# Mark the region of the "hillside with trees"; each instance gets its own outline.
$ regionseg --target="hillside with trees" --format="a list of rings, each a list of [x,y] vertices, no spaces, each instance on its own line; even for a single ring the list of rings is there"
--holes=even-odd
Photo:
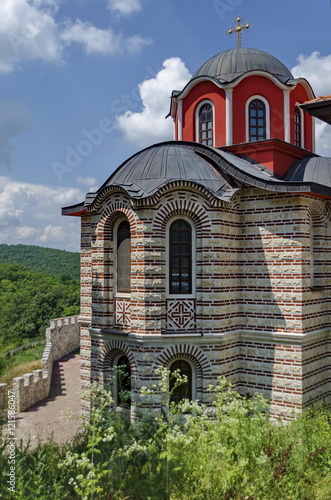
[[[28,269],[42,273],[51,274],[55,276],[66,274],[70,275],[74,279],[79,280],[80,264],[80,254],[77,252],[68,252],[68,251],[22,244],[14,245],[0,244],[0,264],[18,264],[22,265]]]
[[[35,272],[16,264],[0,264],[0,339],[3,344],[20,344],[27,340],[45,336],[45,329],[48,325],[50,319],[79,313],[79,282],[69,275],[54,276]]]

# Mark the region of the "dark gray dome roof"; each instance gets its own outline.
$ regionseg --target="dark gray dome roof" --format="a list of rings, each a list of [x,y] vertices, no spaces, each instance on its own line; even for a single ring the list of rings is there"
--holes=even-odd
[[[212,161],[201,157],[196,151],[174,142],[168,142],[155,145],[139,152],[123,163],[109,178],[99,191],[103,189],[107,186],[122,186],[133,198],[143,198],[151,195],[164,185],[174,181],[192,181],[204,187],[211,192],[217,197],[221,197],[227,191],[232,190],[233,186],[229,180],[213,165]]]
[[[100,209],[101,205],[110,192],[119,188],[124,189],[135,203],[143,203],[149,199],[149,203],[155,203],[154,196],[164,187],[176,181],[180,183],[191,184],[205,188],[214,198],[226,201],[230,201],[235,193],[244,186],[252,186],[269,191],[281,193],[312,193],[331,198],[331,158],[311,157],[293,163],[283,179],[277,178],[265,167],[248,158],[243,158],[227,151],[210,147],[197,143],[185,141],[170,141],[151,146],[135,154],[121,165],[96,192],[87,193],[85,201],[62,209],[62,215],[82,216],[87,210],[91,212]]]
[[[296,182],[312,182],[327,187],[331,187],[331,158],[325,157],[310,157],[297,161],[292,164],[286,175],[284,179],[285,181]]]
[[[214,78],[221,82],[231,82],[247,72],[254,70],[261,70],[272,74],[284,83],[294,78],[288,68],[275,57],[263,51],[257,49],[243,48],[235,48],[220,53],[212,57],[195,72],[192,79],[203,76],[206,76]]]

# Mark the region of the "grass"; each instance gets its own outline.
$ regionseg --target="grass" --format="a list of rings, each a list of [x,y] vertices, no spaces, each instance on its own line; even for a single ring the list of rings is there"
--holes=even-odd
[[[26,350],[22,351],[18,353],[12,357],[6,358],[2,358],[3,367],[0,373],[0,383],[6,383],[11,386],[13,378],[21,376],[26,373],[30,373],[35,370],[41,368],[41,359],[44,349],[44,345],[39,345]]]

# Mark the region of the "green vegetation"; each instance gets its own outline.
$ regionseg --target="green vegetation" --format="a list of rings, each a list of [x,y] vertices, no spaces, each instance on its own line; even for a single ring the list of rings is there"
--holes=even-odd
[[[6,383],[10,386],[12,382],[13,378],[21,376],[26,373],[29,373],[37,369],[41,368],[41,360],[44,349],[45,344],[43,344],[24,350],[18,352],[14,355],[10,357],[0,357],[0,383]]]
[[[78,313],[79,295],[79,289],[78,282],[69,275],[63,275],[57,277],[28,270],[19,265],[1,264],[0,269],[0,302],[1,306],[0,323],[0,339],[2,344],[14,343],[18,346],[25,342],[29,342],[36,338],[44,338],[45,330],[51,319]]]
[[[326,407],[312,409],[288,425],[270,422],[267,411],[268,403],[261,395],[250,398],[240,397],[224,379],[220,379],[218,387],[210,388],[214,398],[213,419],[209,409],[187,401],[171,405],[169,413],[157,416],[150,413],[137,418],[135,425],[131,424],[125,412],[109,412],[110,396],[95,389],[93,393],[93,409],[91,421],[86,426],[84,433],[71,443],[61,447],[52,442],[38,445],[34,450],[23,446],[16,447],[15,455],[15,493],[11,495],[7,485],[8,459],[8,442],[0,442],[0,497],[8,499],[41,500],[89,499],[110,500],[323,500],[331,499],[331,413]]]
[[[15,245],[0,244],[0,263],[11,264],[19,264],[33,271],[59,276],[64,274],[69,275],[74,279],[79,280],[80,266],[80,253],[68,252],[64,250],[60,250],[35,246],[21,245],[23,244]]]

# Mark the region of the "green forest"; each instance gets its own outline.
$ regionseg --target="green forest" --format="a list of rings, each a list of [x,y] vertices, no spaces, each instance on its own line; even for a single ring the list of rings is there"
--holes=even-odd
[[[20,245],[14,245],[0,244],[0,264],[21,264],[26,268],[41,273],[51,274],[55,276],[59,276],[63,274],[67,274],[79,281],[80,265],[80,254],[76,252],[70,252],[63,250],[33,246],[18,244]]]
[[[8,350],[34,340],[45,338],[45,330],[50,320],[60,317],[78,314],[79,310],[79,254],[35,246],[15,245],[0,245],[0,287],[0,354]]]

